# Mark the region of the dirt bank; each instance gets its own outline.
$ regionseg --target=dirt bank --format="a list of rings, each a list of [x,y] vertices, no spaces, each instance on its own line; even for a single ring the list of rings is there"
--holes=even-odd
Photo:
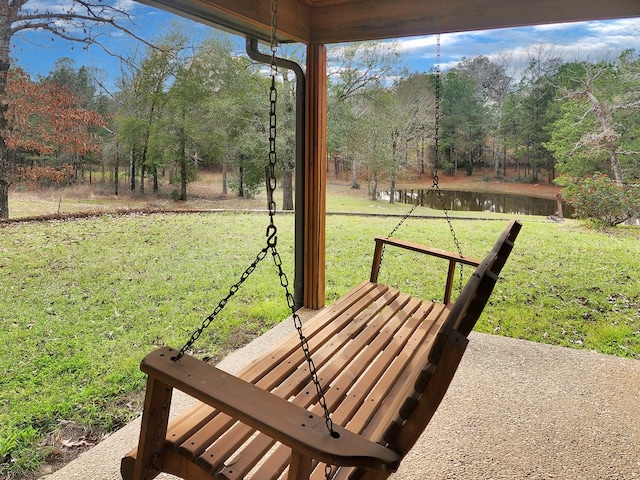
[[[560,192],[560,188],[545,181],[541,181],[536,183],[530,182],[518,181],[514,175],[508,175],[507,180],[486,180],[487,177],[477,174],[469,176],[460,172],[457,176],[439,174],[439,184],[442,189],[447,190],[453,190],[477,192],[488,192],[519,195],[550,199],[555,199],[555,195]],[[422,180],[407,179],[401,182],[398,188],[400,189],[423,188],[431,186],[433,180],[426,174]]]

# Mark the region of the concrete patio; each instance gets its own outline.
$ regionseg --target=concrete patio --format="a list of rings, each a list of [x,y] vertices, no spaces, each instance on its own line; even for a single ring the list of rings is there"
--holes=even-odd
[[[472,332],[470,345],[454,381],[438,411],[419,442],[405,459],[399,471],[391,477],[395,480],[454,479],[486,480],[511,479],[545,480],[550,479],[620,480],[640,479],[640,361],[557,347]],[[43,478],[47,480],[119,480],[120,458],[136,445],[139,426],[139,419],[117,432],[64,468]],[[219,365],[230,373],[237,371],[292,330],[291,321],[285,321],[247,346],[231,354]],[[174,400],[172,411],[177,414],[190,404],[189,398],[179,394]],[[175,477],[164,475],[157,478],[170,479]]]

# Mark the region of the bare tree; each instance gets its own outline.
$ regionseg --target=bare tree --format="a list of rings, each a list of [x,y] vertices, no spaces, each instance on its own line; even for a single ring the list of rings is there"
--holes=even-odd
[[[337,46],[329,50],[328,65],[329,80],[328,95],[328,142],[330,154],[334,157],[336,176],[339,170],[338,163],[341,156],[338,152],[345,156],[345,152],[340,152],[344,144],[343,139],[349,135],[348,131],[353,120],[361,114],[360,109],[362,105],[371,95],[386,84],[391,84],[396,77],[401,73],[399,48],[397,44],[387,42],[368,41],[355,43],[345,46]],[[357,175],[358,162],[351,161],[352,188],[358,188]]]
[[[7,76],[11,66],[10,46],[13,37],[20,32],[31,30],[44,30],[61,39],[86,45],[98,45],[109,54],[117,56],[117,52],[112,52],[101,41],[104,34],[103,27],[119,30],[134,38],[147,43],[124,25],[133,25],[129,12],[123,8],[100,0],[69,0],[61,2],[53,2],[44,8],[42,2],[26,0],[0,0],[0,99],[0,171],[0,218],[8,218],[8,192],[11,181],[7,160],[7,151],[4,137],[1,133],[7,129],[7,109],[6,90]]]
[[[625,52],[616,62],[596,62],[582,61],[567,65],[565,76],[561,90],[564,100],[575,100],[581,107],[580,116],[575,124],[575,128],[579,129],[581,125],[592,125],[583,130],[578,140],[570,151],[570,155],[583,148],[595,155],[599,153],[605,154],[608,158],[616,183],[623,185],[623,172],[619,156],[623,154],[630,155],[638,155],[636,151],[630,152],[624,148],[623,134],[626,128],[625,123],[619,120],[623,113],[629,111],[640,112],[640,90],[637,82],[640,77],[637,58],[630,52]],[[587,122],[587,118],[592,118],[593,122]]]

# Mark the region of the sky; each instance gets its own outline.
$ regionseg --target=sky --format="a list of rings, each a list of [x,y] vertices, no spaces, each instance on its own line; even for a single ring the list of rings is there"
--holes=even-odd
[[[447,34],[441,35],[441,68],[445,70],[456,65],[463,58],[486,54],[492,61],[505,62],[514,75],[526,62],[527,57],[542,45],[549,55],[561,57],[567,61],[587,59],[595,61],[614,57],[627,48],[640,51],[640,18],[618,20],[571,23]],[[12,58],[34,78],[48,75],[59,58],[67,57],[73,59],[76,67],[85,66],[97,69],[105,84],[112,88],[120,74],[120,63],[97,46],[92,46],[87,49],[55,38],[50,33],[43,31],[25,31],[15,37],[12,46]],[[138,3],[132,0],[109,0],[130,13],[133,24],[124,24],[141,37],[150,40],[159,36],[178,20],[189,36],[197,40],[206,37],[211,28]],[[395,39],[407,67],[410,72],[426,72],[435,65],[436,36]],[[120,53],[125,52],[143,51],[144,47],[121,32],[112,32],[102,37],[110,50]],[[30,0],[28,4],[35,8],[51,8],[50,0]],[[239,52],[244,52],[244,39],[238,36],[232,36]]]

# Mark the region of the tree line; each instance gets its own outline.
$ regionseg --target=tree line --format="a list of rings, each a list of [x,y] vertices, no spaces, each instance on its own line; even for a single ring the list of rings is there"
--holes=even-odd
[[[361,60],[341,71],[329,87],[329,137],[330,155],[337,173],[342,163],[353,168],[353,185],[357,187],[356,172],[363,173],[374,199],[378,181],[385,179],[393,191],[397,176],[408,171],[419,174],[436,168],[449,174],[470,173],[479,169],[488,177],[503,178],[508,167],[516,168],[516,178],[525,181],[553,180],[559,175],[583,177],[598,172],[608,174],[618,185],[637,182],[639,175],[640,59],[635,51],[626,51],[614,59],[593,62],[585,61],[565,62],[543,44],[531,48],[524,67],[516,70],[507,56],[493,60],[485,56],[464,58],[452,68],[440,74],[436,71],[403,75],[391,85],[385,85],[383,77],[361,88],[353,88],[366,66]],[[434,151],[435,108],[438,108],[438,153]],[[353,45],[353,49],[375,48],[370,45]]]
[[[382,184],[393,192],[401,178],[441,173],[457,175],[479,171],[488,178],[503,178],[511,167],[521,181],[553,180],[560,175],[581,178],[602,171],[620,185],[637,182],[640,172],[640,59],[635,51],[626,51],[615,58],[598,61],[564,61],[543,45],[533,46],[523,68],[515,69],[509,56],[464,58],[449,70],[408,73],[402,69],[402,55],[392,42],[364,42],[329,49],[327,169],[358,188],[364,181],[373,200]],[[6,153],[1,174],[5,182],[27,181],[36,186],[81,180],[99,173],[99,180],[110,183],[115,194],[123,190],[157,193],[162,182],[170,182],[175,200],[187,200],[187,187],[203,166],[222,171],[224,195],[231,191],[240,196],[253,196],[263,185],[268,143],[269,83],[262,66],[235,52],[229,38],[217,33],[196,45],[178,24],[123,61],[115,92],[108,92],[94,73],[68,59],[60,59],[47,77],[34,80],[14,66],[7,79],[4,139]],[[293,209],[295,82],[290,71],[278,69],[278,141],[283,208]],[[287,47],[280,53],[304,64],[300,49]],[[434,151],[437,127],[438,151]]]

